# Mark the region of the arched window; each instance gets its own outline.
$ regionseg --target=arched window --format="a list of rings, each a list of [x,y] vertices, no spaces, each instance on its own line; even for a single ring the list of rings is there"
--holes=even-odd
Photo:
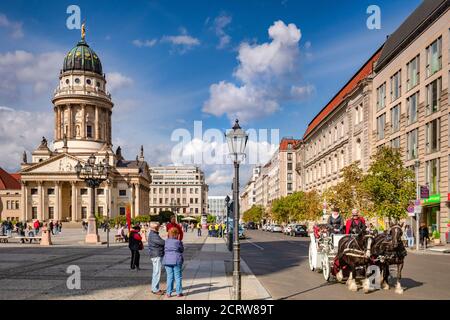
[[[355,150],[355,160],[357,161],[361,160],[361,139],[359,138],[356,139]]]

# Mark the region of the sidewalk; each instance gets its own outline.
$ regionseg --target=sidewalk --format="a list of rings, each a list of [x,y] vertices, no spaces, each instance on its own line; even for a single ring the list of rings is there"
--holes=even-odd
[[[232,253],[227,250],[225,243],[222,238],[217,238],[207,237],[203,246],[194,259],[187,262],[183,272],[183,287],[185,296],[180,299],[193,300],[232,300]],[[251,272],[246,263],[241,258],[241,276],[242,300],[258,300],[271,299],[271,296],[258,280]],[[169,299],[165,296],[160,299]],[[178,300],[181,298],[174,298]]]
[[[450,254],[450,244],[439,245],[435,245],[431,244],[427,249],[424,249],[420,248],[419,251],[416,251],[415,246],[412,248],[407,248],[407,251],[411,253],[420,254],[442,254],[440,255]]]

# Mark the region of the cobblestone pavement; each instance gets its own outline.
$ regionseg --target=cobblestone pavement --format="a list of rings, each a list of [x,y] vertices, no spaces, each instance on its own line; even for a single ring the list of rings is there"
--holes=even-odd
[[[130,270],[130,253],[126,244],[118,244],[112,243],[109,249],[104,245],[90,246],[82,244],[84,234],[81,229],[65,229],[63,233],[52,238],[54,245],[49,247],[44,247],[37,244],[31,244],[9,243],[0,245],[0,299],[142,299],[154,299],[158,298],[150,293],[151,271],[151,263],[146,249],[141,252],[141,271]],[[186,264],[193,260],[202,247],[206,237],[199,237],[190,232],[185,235],[185,258]],[[70,274],[66,273],[67,268],[72,265],[79,266],[81,273],[81,290],[69,290],[66,283]],[[101,230],[100,234],[103,241],[107,238]],[[113,239],[114,232],[110,232],[110,239]],[[160,234],[165,237],[164,231]],[[162,280],[166,276],[162,275]]]

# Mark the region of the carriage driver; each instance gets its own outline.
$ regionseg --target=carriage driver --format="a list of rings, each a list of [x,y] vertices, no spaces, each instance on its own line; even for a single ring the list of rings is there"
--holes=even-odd
[[[363,217],[362,218],[359,214],[359,210],[355,208],[355,209],[352,210],[352,218],[348,219],[345,225],[345,234],[356,235],[367,232],[366,231],[366,222]],[[371,235],[366,235],[364,236],[368,237],[367,242],[366,257],[370,257],[370,248],[372,244],[372,240],[373,236]]]
[[[336,206],[332,208],[332,213],[328,219],[328,227],[332,235],[333,234],[342,234],[344,231],[344,221],[342,217],[339,212],[339,210]]]

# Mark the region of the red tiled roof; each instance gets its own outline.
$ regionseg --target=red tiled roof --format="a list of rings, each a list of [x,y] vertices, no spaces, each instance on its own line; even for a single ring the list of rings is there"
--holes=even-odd
[[[289,143],[292,144],[292,149],[294,149],[295,145],[301,141],[297,139],[289,139],[283,138],[280,143],[279,150],[282,151],[288,150],[288,145]]]
[[[363,80],[373,72],[373,66],[375,61],[377,61],[380,55],[382,47],[380,47],[374,54],[358,71],[346,84],[331,100],[315,117],[310,123],[307,128],[303,138],[304,139],[327,117],[335,108],[339,106],[341,102],[345,99],[346,95],[353,91],[359,84]]]
[[[19,182],[15,177],[4,170],[0,167],[0,190],[20,189],[21,189],[21,186]]]

